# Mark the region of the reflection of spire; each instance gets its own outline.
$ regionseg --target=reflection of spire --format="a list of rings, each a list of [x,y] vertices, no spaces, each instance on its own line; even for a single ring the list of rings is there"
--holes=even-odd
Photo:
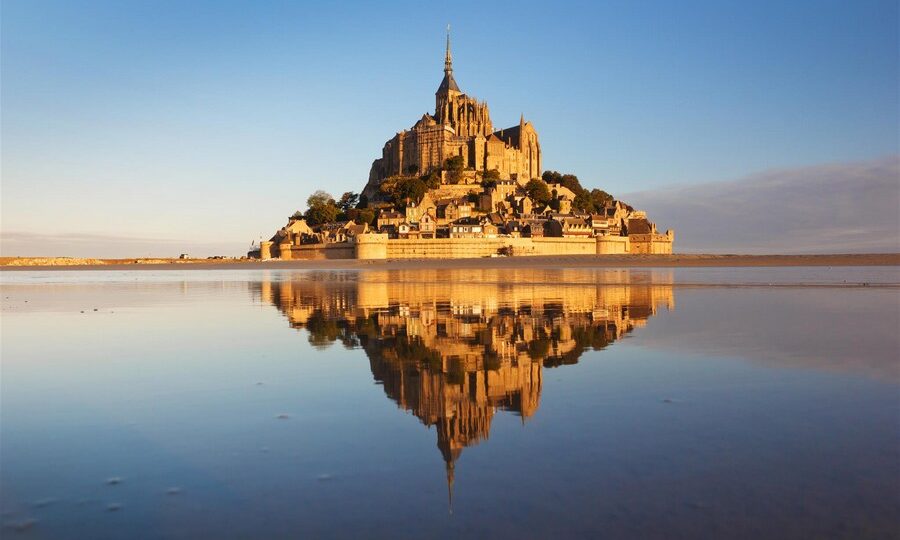
[[[449,460],[446,464],[447,483],[448,493],[448,502],[449,514],[453,514],[452,503],[452,490],[454,482],[454,462]]]

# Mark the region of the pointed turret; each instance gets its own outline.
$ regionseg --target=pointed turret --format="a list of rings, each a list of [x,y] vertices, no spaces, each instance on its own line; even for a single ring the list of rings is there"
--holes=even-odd
[[[448,94],[452,91],[460,94],[461,92],[453,76],[452,63],[452,56],[450,44],[450,26],[448,25],[447,30],[446,47],[444,65],[444,77],[436,93],[439,96]]]
[[[450,25],[448,24],[447,28],[446,47],[445,58],[445,62],[444,69],[445,75],[450,75],[452,72],[452,57],[450,43]]]

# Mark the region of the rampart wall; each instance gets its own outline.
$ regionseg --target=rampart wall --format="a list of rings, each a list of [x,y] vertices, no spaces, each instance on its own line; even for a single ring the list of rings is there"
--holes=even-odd
[[[585,238],[566,238],[554,237],[532,238],[511,238],[507,237],[487,238],[418,239],[389,239],[386,234],[372,233],[358,236],[353,242],[325,244],[296,245],[284,244],[279,246],[278,258],[285,260],[367,259],[479,258],[503,254],[512,256],[646,253],[652,254],[671,253],[671,236],[661,235],[604,236]],[[265,241],[261,247],[262,258],[269,258],[271,243]]]

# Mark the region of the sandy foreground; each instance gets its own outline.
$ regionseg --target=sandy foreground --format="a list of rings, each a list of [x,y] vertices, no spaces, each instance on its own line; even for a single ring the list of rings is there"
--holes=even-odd
[[[754,267],[777,266],[900,266],[900,253],[884,254],[781,255],[676,254],[672,255],[579,255],[555,256],[499,257],[468,259],[397,259],[375,260],[339,259],[322,260],[260,261],[236,259],[209,260],[205,259],[182,260],[176,259],[86,259],[60,258],[0,258],[0,271],[91,270],[207,270],[241,269],[396,269],[507,268],[590,268],[613,267]]]

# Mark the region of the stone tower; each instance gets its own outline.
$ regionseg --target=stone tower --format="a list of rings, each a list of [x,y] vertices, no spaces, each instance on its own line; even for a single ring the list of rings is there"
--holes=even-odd
[[[373,162],[364,194],[371,200],[378,198],[378,187],[385,178],[402,175],[424,175],[444,167],[447,159],[457,156],[462,158],[466,170],[471,172],[464,176],[467,182],[477,183],[485,171],[496,170],[501,179],[514,180],[522,184],[541,175],[541,153],[537,133],[532,124],[521,116],[518,125],[495,131],[487,104],[462,92],[454,77],[449,28],[444,57],[443,77],[435,94],[435,109],[433,114],[424,114],[410,129],[399,132],[384,145],[381,157]]]

